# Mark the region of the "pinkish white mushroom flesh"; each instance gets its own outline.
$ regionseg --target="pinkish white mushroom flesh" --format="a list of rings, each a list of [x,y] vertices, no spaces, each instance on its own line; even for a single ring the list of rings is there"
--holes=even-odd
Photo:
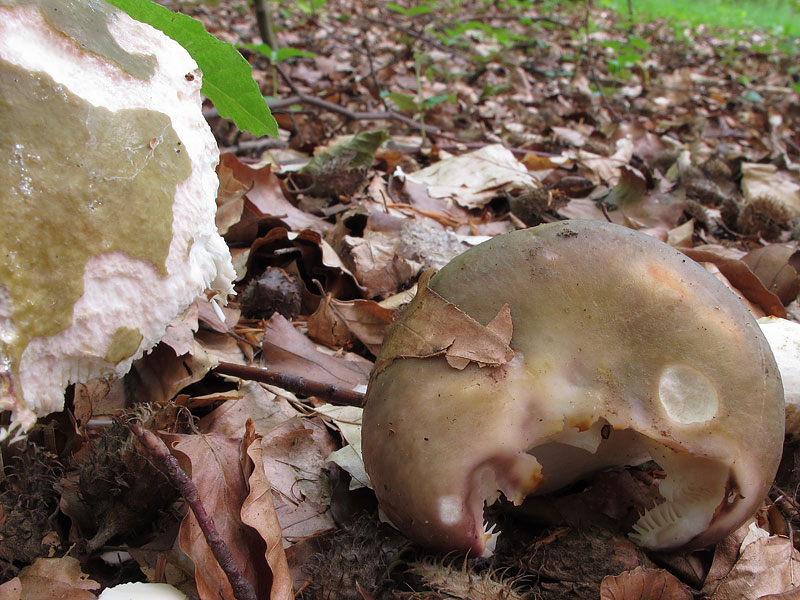
[[[207,288],[230,293],[233,273],[229,252],[214,226],[218,148],[201,111],[201,74],[190,55],[176,42],[101,1],[6,0],[0,4],[0,141],[4,158],[0,172],[0,254],[0,409],[10,409],[16,422],[28,429],[37,417],[62,409],[65,385],[104,376],[120,376],[163,336],[166,325]]]
[[[623,227],[592,221],[565,221],[499,236],[457,257],[434,276],[390,330],[369,385],[363,420],[363,457],[381,507],[393,524],[417,542],[441,550],[483,553],[488,540],[482,510],[502,493],[517,505],[529,494],[551,492],[597,469],[654,460],[667,472],[658,489],[664,501],[643,513],[629,537],[645,548],[661,550],[712,545],[755,513],[772,483],[781,454],[784,430],[783,391],[775,360],[756,322],[734,294],[696,263],[656,239]],[[469,329],[486,325],[487,339],[507,340],[509,351],[495,359],[474,344],[456,352],[459,332],[432,340],[430,312],[434,306],[463,311]],[[512,332],[500,316],[510,308]]]

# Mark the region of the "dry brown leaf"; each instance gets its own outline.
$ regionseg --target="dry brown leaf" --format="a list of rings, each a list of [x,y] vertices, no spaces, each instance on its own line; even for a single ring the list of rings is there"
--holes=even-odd
[[[285,544],[335,528],[329,508],[332,491],[332,486],[324,471],[328,456],[339,447],[321,419],[297,419],[285,423],[266,434],[261,441],[263,470],[271,486],[276,513],[283,532]]]
[[[234,225],[240,221],[244,207],[244,196],[247,191],[248,187],[236,178],[232,169],[224,164],[219,164],[217,170],[219,182],[217,197],[216,225],[220,235],[224,235]]]
[[[662,569],[645,569],[638,567],[632,571],[628,571],[616,576],[608,576],[603,579],[600,589],[601,600],[691,600],[693,597],[690,589],[670,573]]]
[[[385,345],[372,373],[381,373],[395,358],[412,357],[421,358],[444,355],[451,367],[462,370],[471,362],[484,366],[498,366],[513,359],[514,353],[509,344],[513,327],[509,308],[506,304],[488,325],[484,326],[429,288],[428,284],[434,272],[428,270],[418,281],[418,293],[393,326],[404,329],[405,335],[391,337],[391,345]]]
[[[782,536],[771,536],[764,531],[751,524],[749,534],[742,543],[737,561],[727,574],[719,580],[707,582],[703,591],[707,593],[711,600],[739,600],[743,598],[756,599],[771,595],[790,593],[797,593],[797,584],[800,580],[800,553],[793,547],[790,539]]]
[[[371,362],[351,354],[352,360],[331,356],[319,351],[315,345],[280,315],[274,314],[267,323],[262,342],[262,361],[271,371],[300,376],[313,381],[331,384],[351,389],[367,383],[372,366]]]
[[[215,434],[198,434],[192,435],[162,434],[173,454],[190,477],[196,486],[205,509],[213,518],[217,531],[226,543],[243,575],[251,582],[259,598],[268,598],[272,578],[264,559],[262,542],[258,533],[242,522],[240,515],[242,505],[248,494],[247,484],[240,466],[240,440]],[[198,525],[193,513],[188,511],[182,522],[179,533],[180,546],[194,563],[198,594],[202,600],[235,600],[230,584],[210,549]]]
[[[249,478],[249,493],[241,508],[242,521],[257,531],[266,544],[265,559],[272,573],[272,579],[269,596],[269,600],[289,600],[293,598],[292,580],[282,542],[282,533],[273,502],[270,481],[265,475],[262,457],[262,446],[257,439],[247,447],[247,453],[253,463],[253,470]]]
[[[279,180],[269,165],[259,169],[255,169],[241,162],[234,154],[227,153],[220,156],[220,166],[231,170],[233,176],[247,188],[245,196],[262,215],[278,217],[293,229],[297,230],[308,229],[323,232],[329,229],[330,225],[321,219],[299,210],[284,196]]]
[[[128,382],[135,382],[136,389],[146,396],[147,402],[154,402],[165,403],[175,397],[178,392],[187,386],[200,380],[213,368],[219,363],[218,359],[205,351],[197,342],[193,342],[193,348],[192,353],[177,357],[173,348],[161,342],[148,354],[134,363],[130,372],[127,376]]]
[[[256,433],[263,434],[273,429],[286,421],[300,416],[297,410],[293,408],[285,398],[268,391],[260,384],[252,382],[244,382],[238,393],[238,397],[223,403],[199,421],[198,429],[205,433],[214,433],[235,438],[242,436],[248,419],[253,420]]]
[[[382,234],[373,233],[368,237],[362,238],[358,237],[346,236],[342,239],[343,255],[351,271],[355,273],[356,278],[365,290],[365,295],[369,298],[383,298],[395,293],[417,275],[422,268],[421,264],[405,258],[398,253],[398,242],[396,238],[391,238]]]
[[[308,320],[309,336],[331,347],[348,347],[353,336],[364,344],[374,355],[378,354],[386,329],[393,322],[394,312],[381,306],[372,300],[361,300],[341,301],[333,299],[328,296],[321,301],[316,311]]]
[[[408,175],[408,179],[426,184],[430,195],[437,198],[453,198],[459,205],[470,209],[482,207],[502,191],[521,190],[537,186],[535,180],[528,172],[527,168],[516,158],[512,152],[500,144],[493,144],[472,152],[440,161],[426,168]]]
[[[795,215],[800,214],[800,177],[793,173],[779,170],[775,164],[747,163],[742,163],[741,167],[742,177],[741,184],[743,195],[747,201],[762,197],[772,198],[791,209]]]
[[[82,572],[80,562],[75,558],[67,556],[60,558],[39,558],[33,564],[22,569],[18,577],[14,578],[0,586],[0,597],[4,600],[56,600],[60,599],[79,600],[96,600],[96,596],[88,590],[96,590],[100,589],[100,584],[92,580]]]
[[[347,268],[332,247],[316,231],[304,230],[299,233],[291,232],[282,227],[273,227],[264,235],[253,242],[248,256],[247,271],[252,275],[257,276],[271,266],[279,266],[284,268],[291,262],[297,262],[301,271],[319,281],[325,291],[336,297],[360,297],[363,293],[354,276]],[[281,261],[275,260],[278,256],[282,257]]]
[[[181,314],[177,316],[167,327],[161,342],[170,346],[178,356],[190,353],[193,348],[194,334],[198,329],[199,325],[198,321],[199,309],[197,300]]]
[[[770,292],[743,261],[726,257],[713,250],[691,248],[680,250],[685,254],[699,263],[710,263],[716,266],[732,289],[759,308],[767,315],[785,318],[786,312],[782,303],[776,295]]]
[[[800,291],[800,278],[797,274],[800,270],[800,251],[795,247],[777,244],[761,247],[750,252],[741,259],[753,272],[769,291],[777,296],[783,304],[787,305],[795,299]]]

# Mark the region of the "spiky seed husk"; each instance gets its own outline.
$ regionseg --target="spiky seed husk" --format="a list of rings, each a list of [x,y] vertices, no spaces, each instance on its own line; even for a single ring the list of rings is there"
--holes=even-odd
[[[739,230],[746,235],[757,235],[768,241],[775,241],[779,239],[784,231],[788,231],[794,228],[796,219],[786,205],[771,196],[761,196],[753,199],[743,207],[737,222]]]

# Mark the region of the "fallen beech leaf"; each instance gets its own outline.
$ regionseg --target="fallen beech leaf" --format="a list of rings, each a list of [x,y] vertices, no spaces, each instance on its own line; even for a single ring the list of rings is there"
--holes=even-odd
[[[800,278],[797,273],[800,268],[800,252],[797,248],[778,244],[761,247],[750,252],[741,259],[753,272],[770,292],[774,293],[781,301],[786,306],[795,299],[800,291]]]
[[[638,204],[646,192],[647,188],[647,183],[645,177],[637,170],[624,164],[620,169],[620,176],[617,184],[603,200],[611,209],[615,209],[629,207]]]
[[[301,416],[284,397],[277,395],[266,390],[263,385],[253,382],[244,382],[238,392],[238,397],[223,403],[199,421],[198,426],[199,430],[205,433],[215,433],[235,438],[241,436],[245,430],[245,424],[249,418],[254,422],[255,432],[263,434],[289,420]]]
[[[405,329],[405,335],[388,337],[390,345],[385,344],[375,365],[374,374],[379,373],[388,367],[395,358],[406,357],[425,357],[444,355],[452,367],[461,370],[471,361],[483,366],[498,366],[513,359],[514,353],[508,344],[511,338],[512,326],[510,310],[506,304],[488,325],[484,326],[462,311],[456,306],[429,289],[428,283],[434,271],[427,271],[418,281],[418,293],[403,313],[400,320],[392,326]]]
[[[351,271],[355,273],[356,278],[365,290],[365,295],[370,298],[377,297],[381,298],[391,295],[406,285],[422,268],[421,264],[405,258],[398,253],[398,240],[379,233],[372,233],[366,238],[347,236],[342,239],[343,249],[343,255]]]
[[[267,323],[262,342],[263,361],[272,371],[299,376],[318,382],[332,384],[352,389],[359,385],[366,385],[372,365],[365,359],[353,355],[351,360],[331,356],[319,351],[313,343],[280,315],[274,314]]]
[[[232,169],[228,166],[220,164],[217,168],[219,184],[216,202],[217,203],[216,224],[220,235],[225,235],[232,226],[240,221],[244,207],[244,196],[249,187],[236,178]]]
[[[714,264],[724,276],[732,288],[753,304],[762,309],[767,315],[785,318],[786,312],[782,302],[775,294],[769,291],[759,279],[742,260],[727,258],[712,250],[689,248],[685,249],[679,248],[683,253],[697,262]]]
[[[662,569],[645,569],[638,567],[632,571],[628,571],[616,576],[608,576],[603,579],[600,589],[601,600],[691,600],[693,597],[690,589],[667,571]]]
[[[304,230],[299,233],[291,232],[282,227],[273,227],[264,235],[253,242],[248,257],[247,270],[251,275],[263,273],[269,266],[280,266],[284,268],[293,261],[297,261],[299,270],[309,277],[320,281],[324,290],[336,297],[352,298],[361,296],[363,292],[359,286],[354,275],[349,271],[332,247],[316,232],[309,230]],[[281,262],[275,259],[280,256]]]
[[[430,195],[434,197],[449,197],[465,208],[481,208],[502,191],[521,190],[537,186],[535,180],[528,172],[526,166],[517,159],[512,152],[500,144],[493,144],[472,152],[442,160],[426,168],[408,175],[408,179],[426,184]]]
[[[327,461],[336,463],[351,475],[350,490],[357,489],[361,487],[372,487],[364,466],[361,445],[361,429],[363,408],[348,406],[337,406],[327,404],[315,408],[315,412],[331,420],[339,430],[345,440],[346,445],[328,456]]]
[[[327,296],[320,303],[316,311],[308,320],[309,335],[314,339],[333,347],[347,347],[352,336],[362,342],[373,354],[377,356],[384,337],[385,330],[393,321],[394,312],[371,300],[362,300],[340,301]]]
[[[68,598],[72,600],[96,600],[96,596],[88,590],[96,590],[100,588],[100,584],[92,580],[82,572],[80,562],[75,558],[67,556],[60,558],[38,558],[33,564],[22,569],[19,576],[3,584],[0,588],[0,597],[4,600],[49,600],[61,598]]]
[[[259,169],[255,169],[241,162],[234,154],[226,153],[220,156],[220,169],[225,168],[230,169],[233,176],[247,188],[245,196],[262,215],[278,217],[294,230],[311,229],[319,232],[323,232],[329,229],[330,225],[321,219],[297,209],[284,195],[279,180],[268,165]]]
[[[260,440],[264,473],[269,481],[273,492],[273,500],[278,520],[282,529],[285,546],[306,537],[336,528],[330,513],[332,486],[324,471],[328,456],[338,447],[324,423],[319,418],[311,419],[296,419],[285,423],[269,432]]]
[[[269,600],[289,600],[293,598],[292,580],[282,542],[282,533],[272,499],[271,484],[264,471],[262,447],[258,439],[247,447],[247,454],[253,462],[253,470],[249,478],[249,494],[242,504],[241,517],[244,524],[249,525],[259,533],[266,545],[265,558],[272,574],[272,579],[269,596]]]
[[[130,373],[126,377],[128,381],[134,383],[136,389],[145,391],[149,402],[165,403],[173,399],[178,392],[187,386],[200,380],[214,367],[219,363],[218,359],[205,351],[197,342],[193,340],[192,353],[177,357],[173,348],[163,343],[159,343],[150,353],[133,363]]]
[[[741,163],[742,176],[741,185],[744,197],[748,201],[761,197],[770,197],[790,208],[796,214],[800,214],[800,183],[798,176],[790,171],[780,170],[773,164],[749,163]]]
[[[178,434],[161,434],[183,469],[189,475],[196,486],[205,509],[213,518],[217,531],[226,543],[243,575],[251,582],[259,598],[268,598],[272,578],[263,554],[263,542],[256,531],[241,521],[240,514],[242,504],[248,494],[247,483],[240,467],[240,440],[215,434],[182,435]],[[182,522],[179,533],[180,546],[195,564],[195,579],[199,596],[203,600],[235,600],[230,584],[209,547],[193,513],[188,511]]]
[[[710,600],[738,600],[742,598],[759,598],[769,595],[783,594],[797,589],[796,584],[800,579],[800,553],[793,547],[790,539],[779,536],[771,536],[764,531],[762,535],[753,536],[750,532],[742,544],[738,559],[728,574],[719,581],[717,587],[710,595]],[[749,530],[758,529],[755,525],[751,525]]]

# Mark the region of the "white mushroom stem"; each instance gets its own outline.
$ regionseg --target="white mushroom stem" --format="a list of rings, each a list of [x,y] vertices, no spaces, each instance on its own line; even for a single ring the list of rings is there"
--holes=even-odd
[[[762,317],[758,322],[771,348],[779,369],[783,384],[785,401],[786,421],[786,435],[793,437],[800,437],[800,323],[776,317]]]

